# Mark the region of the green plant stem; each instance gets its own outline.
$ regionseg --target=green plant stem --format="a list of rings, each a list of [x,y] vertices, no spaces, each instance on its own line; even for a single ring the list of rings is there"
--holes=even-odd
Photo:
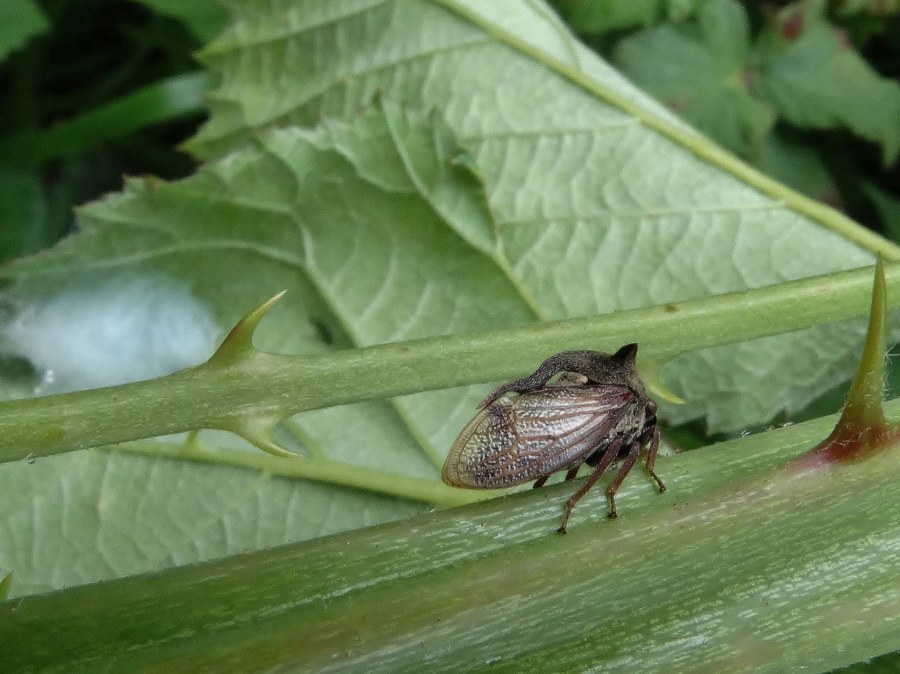
[[[598,493],[578,506],[567,537],[553,533],[569,483],[385,525],[199,565],[14,600],[0,606],[0,657],[11,671],[96,671],[110,668],[169,672],[207,670],[240,671],[285,667],[293,671],[443,671],[466,671],[490,666],[499,671],[575,670],[593,667],[609,671],[822,671],[900,648],[900,572],[893,555],[900,542],[900,510],[895,507],[898,448],[857,464],[799,473],[783,467],[827,434],[838,417],[832,416],[659,460],[658,468],[670,490],[659,496],[645,480],[630,478],[620,494],[620,519],[608,522]],[[886,406],[889,420],[900,419],[900,400]]]
[[[423,502],[445,507],[462,505],[497,496],[496,492],[474,491],[451,488],[437,481],[437,476],[431,480],[414,478],[328,459],[321,456],[308,458],[304,456],[286,458],[252,450],[244,450],[218,446],[207,448],[197,440],[183,444],[170,444],[138,441],[115,446],[116,451],[246,468],[282,477],[326,481],[333,484],[378,492],[405,499]]]
[[[590,318],[540,324],[502,331],[425,339],[336,352],[315,357],[284,356],[250,350],[223,358],[224,348],[206,364],[153,380],[100,389],[0,403],[0,462],[52,454],[202,428],[237,430],[252,420],[271,419],[272,423],[298,411],[518,376],[549,353],[567,349],[586,348],[612,350],[630,341],[640,341],[642,363],[662,363],[682,352],[805,328],[825,321],[846,319],[864,314],[869,305],[871,270],[866,268],[759,289]],[[900,298],[900,264],[885,266],[890,298]]]

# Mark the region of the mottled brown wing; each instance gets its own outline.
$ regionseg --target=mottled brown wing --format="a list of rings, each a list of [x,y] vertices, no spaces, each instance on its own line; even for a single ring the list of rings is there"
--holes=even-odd
[[[475,488],[502,488],[524,483],[583,462],[601,443],[616,431],[618,423],[636,403],[637,395],[626,386],[553,386],[523,394],[512,400],[501,398],[480,411],[462,431],[450,451],[442,472],[442,481],[453,486]]]

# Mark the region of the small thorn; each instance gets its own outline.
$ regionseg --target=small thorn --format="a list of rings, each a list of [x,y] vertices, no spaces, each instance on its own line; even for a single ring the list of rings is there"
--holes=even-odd
[[[649,360],[642,362],[639,369],[641,377],[647,388],[654,396],[661,399],[674,404],[684,404],[685,401],[679,396],[667,388],[662,382],[660,375],[661,367],[666,363],[656,360]]]
[[[283,290],[252,310],[237,323],[225,338],[222,343],[213,355],[207,362],[208,365],[214,365],[227,366],[246,358],[249,353],[253,351],[252,337],[255,330],[259,323],[277,301],[278,302],[288,290]]]
[[[283,447],[272,440],[272,430],[278,422],[277,418],[262,418],[241,418],[230,420],[219,425],[220,429],[232,432],[246,440],[262,451],[283,458],[298,459],[302,456]]]

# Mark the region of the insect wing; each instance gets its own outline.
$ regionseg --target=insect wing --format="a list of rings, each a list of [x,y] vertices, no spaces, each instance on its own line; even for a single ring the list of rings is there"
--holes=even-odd
[[[525,393],[512,400],[502,398],[483,408],[463,430],[451,449],[442,473],[443,482],[454,486],[476,488],[501,488],[524,483],[581,463],[606,439],[613,433],[622,417],[630,412],[637,395],[626,386],[556,386]]]

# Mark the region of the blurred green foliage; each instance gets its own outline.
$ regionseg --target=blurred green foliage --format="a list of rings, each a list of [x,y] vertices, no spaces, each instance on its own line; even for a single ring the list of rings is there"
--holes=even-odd
[[[191,135],[204,117],[200,99],[206,81],[191,54],[225,26],[225,15],[214,2],[173,3],[149,0],[143,3],[101,0],[7,0],[0,4],[0,169],[0,261],[38,252],[70,232],[73,207],[121,187],[122,174],[151,174],[170,179],[192,174],[196,163],[176,145]]]

